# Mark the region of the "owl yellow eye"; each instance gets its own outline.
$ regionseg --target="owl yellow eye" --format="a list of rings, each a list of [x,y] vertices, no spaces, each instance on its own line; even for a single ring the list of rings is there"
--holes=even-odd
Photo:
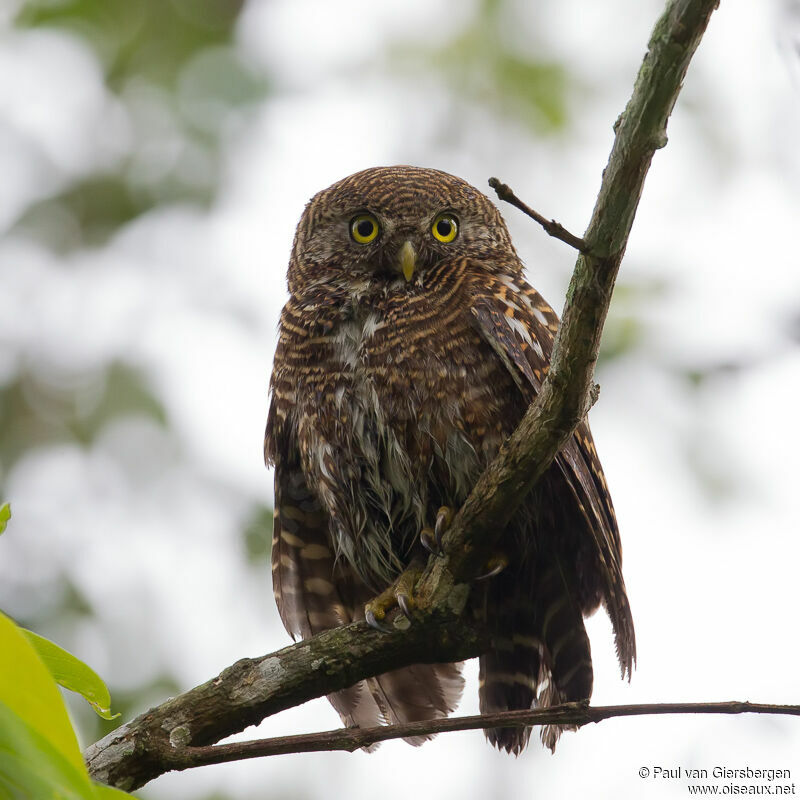
[[[437,216],[432,225],[431,231],[434,238],[441,242],[446,243],[452,242],[456,238],[458,231],[458,221],[454,214],[448,213],[442,213]]]
[[[352,219],[350,225],[350,230],[352,238],[357,242],[361,244],[366,244],[374,240],[377,236],[379,232],[379,225],[377,220],[372,214],[360,214]]]

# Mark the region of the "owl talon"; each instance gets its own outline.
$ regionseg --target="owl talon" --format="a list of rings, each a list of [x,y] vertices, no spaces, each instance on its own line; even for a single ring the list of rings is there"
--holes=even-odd
[[[436,556],[444,556],[444,551],[442,543],[444,535],[452,522],[454,515],[453,510],[447,506],[441,506],[437,512],[434,528],[423,528],[420,534],[420,542],[427,551]]]
[[[397,603],[400,609],[408,620],[411,622],[412,620],[411,606],[412,600],[406,593],[398,593],[396,596]]]
[[[442,542],[444,534],[451,525],[454,515],[453,510],[447,506],[443,506],[438,509],[434,528],[435,538],[440,550],[442,550]]]
[[[393,631],[393,628],[386,625],[382,622],[378,620],[374,612],[370,607],[365,612],[365,620],[370,627],[381,632],[389,633]]]
[[[423,528],[420,533],[420,542],[425,549],[431,554],[438,557],[444,556],[444,552],[441,547],[440,543],[435,539],[434,531],[430,528]]]
[[[413,619],[412,610],[414,605],[413,596],[413,589],[422,572],[421,563],[415,559],[410,566],[385,590],[365,606],[365,621],[374,629],[386,632],[408,628]],[[392,620],[388,620],[389,614],[394,611],[399,611]]]
[[[496,554],[489,559],[486,565],[487,571],[483,574],[478,576],[474,579],[475,581],[484,580],[494,577],[504,570],[508,565],[508,558],[503,554]]]

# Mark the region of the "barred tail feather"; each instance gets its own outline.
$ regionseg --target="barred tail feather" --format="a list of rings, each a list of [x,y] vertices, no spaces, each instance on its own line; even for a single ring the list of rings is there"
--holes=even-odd
[[[533,707],[536,697],[536,678],[539,653],[537,648],[514,648],[508,652],[492,651],[480,657],[479,664],[479,698],[481,715],[516,709],[527,709]],[[486,728],[485,734],[488,741],[497,748],[518,755],[527,745],[532,730],[528,727]]]
[[[487,586],[482,607],[476,613],[490,627],[493,647],[479,658],[479,702],[481,715],[517,709],[529,709],[535,704],[538,678],[541,665],[541,645],[535,625],[535,606],[530,595],[530,571],[510,566]],[[486,728],[484,732],[489,742],[496,747],[518,755],[527,745],[530,735],[530,728]]]
[[[593,677],[589,642],[573,581],[568,577],[558,556],[551,552],[546,555],[546,566],[537,569],[517,570],[492,587],[488,595],[485,617],[492,621],[493,649],[480,658],[480,709],[482,714],[515,709],[544,708],[561,703],[587,699],[591,696]],[[486,730],[487,739],[496,747],[518,755],[525,747],[530,737],[530,728],[495,728]],[[542,742],[552,750],[564,726],[547,726],[542,729]],[[513,586],[529,587],[527,597],[514,596]]]
[[[464,684],[460,664],[419,664],[382,674],[365,682],[381,711],[381,722],[393,724],[444,718],[454,710],[461,696]],[[418,746],[431,739],[433,734],[405,738],[406,743]]]

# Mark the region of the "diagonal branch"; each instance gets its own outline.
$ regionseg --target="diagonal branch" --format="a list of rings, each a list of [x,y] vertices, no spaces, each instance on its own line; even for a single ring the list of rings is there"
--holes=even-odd
[[[617,123],[615,139],[593,213],[583,239],[587,249],[579,255],[569,287],[549,371],[537,397],[513,435],[506,441],[498,457],[491,463],[456,516],[443,542],[449,557],[438,562],[423,583],[424,590],[435,605],[448,603],[446,595],[462,582],[479,573],[502,529],[576,428],[591,404],[594,367],[618,269],[623,256],[643,186],[654,152],[666,144],[666,126],[690,62],[719,0],[670,0],[654,30],[629,103]]]
[[[134,788],[171,769],[180,768],[186,749],[209,744],[281,710],[350,685],[363,678],[413,663],[457,661],[480,654],[487,644],[482,633],[458,617],[466,603],[470,579],[479,574],[501,530],[588,411],[601,334],[616,277],[653,153],[666,144],[666,125],[688,67],[718,0],[670,0],[656,25],[631,98],[617,125],[615,139],[593,214],[583,239],[587,247],[577,260],[554,349],[551,368],[534,403],[458,512],[444,539],[445,558],[433,559],[417,588],[417,596],[427,613],[406,633],[377,634],[361,622],[333,630],[264,657],[239,661],[218,677],[141,715],[90,747],[86,754],[92,776],[119,788]]]

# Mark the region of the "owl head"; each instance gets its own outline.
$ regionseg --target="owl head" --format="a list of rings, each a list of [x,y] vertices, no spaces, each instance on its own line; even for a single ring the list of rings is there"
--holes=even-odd
[[[438,170],[408,166],[373,167],[346,177],[314,196],[308,204],[297,228],[288,276],[290,293],[296,294],[309,285],[381,282],[399,291],[423,286],[427,271],[444,259],[468,257],[484,263],[488,271],[515,270],[519,263],[506,226],[498,210],[485,195],[463,180]]]

